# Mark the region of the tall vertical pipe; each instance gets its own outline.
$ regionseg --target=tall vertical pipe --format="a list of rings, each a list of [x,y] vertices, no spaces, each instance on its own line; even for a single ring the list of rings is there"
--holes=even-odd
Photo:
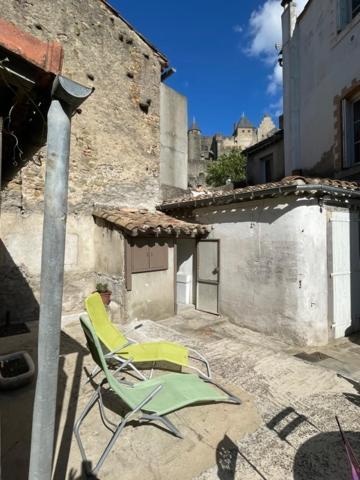
[[[54,81],[52,93],[52,101],[48,113],[47,156],[44,201],[44,213],[40,299],[40,312],[38,342],[38,371],[33,416],[29,477],[30,480],[50,480],[52,471],[58,374],[58,364],[60,341],[63,285],[68,183],[71,119],[72,112],[91,94],[91,90],[63,77],[59,76]]]

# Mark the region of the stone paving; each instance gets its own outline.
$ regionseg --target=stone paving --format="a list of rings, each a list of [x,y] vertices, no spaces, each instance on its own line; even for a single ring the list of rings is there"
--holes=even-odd
[[[356,382],[339,377],[338,372],[357,380],[360,349],[356,337],[317,350],[328,356],[317,363],[308,362],[294,356],[304,350],[234,325],[222,318],[186,309],[179,315],[160,322],[142,321],[142,327],[133,332],[133,336],[140,340],[170,339],[182,342],[201,350],[210,361],[215,378],[241,398],[243,402],[240,407],[229,405],[212,405],[188,408],[173,414],[172,420],[186,436],[184,440],[176,439],[155,426],[130,424],[118,441],[98,477],[105,480],[119,477],[131,480],[142,478],[150,479],[199,480],[247,480],[268,479],[275,480],[348,479],[350,474],[335,420],[337,414],[356,452],[360,456],[359,412],[360,400],[360,387]],[[72,434],[74,420],[87,401],[93,389],[91,385],[83,386],[86,375],[84,369],[91,370],[93,363],[84,345],[79,325],[75,322],[66,326],[62,333],[56,451],[54,467],[54,480],[81,479],[81,458]],[[25,480],[31,428],[32,387],[0,395],[2,438],[2,471],[4,480]],[[83,431],[89,458],[94,459],[110,436],[99,420],[98,412],[93,410],[87,419]],[[36,329],[33,324],[31,333],[2,339],[2,353],[23,348],[36,356]],[[110,397],[107,405],[113,420],[118,407]],[[309,349],[304,353],[312,353],[315,349]]]

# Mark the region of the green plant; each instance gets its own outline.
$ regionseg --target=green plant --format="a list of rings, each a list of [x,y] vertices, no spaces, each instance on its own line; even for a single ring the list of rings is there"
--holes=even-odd
[[[108,284],[106,283],[97,283],[96,286],[96,291],[99,293],[105,293],[109,291],[108,288]]]
[[[229,178],[232,182],[244,180],[246,177],[246,159],[239,149],[233,148],[233,149],[223,154],[216,160],[212,162],[208,167],[206,180],[207,184],[217,187],[220,186],[225,185]]]

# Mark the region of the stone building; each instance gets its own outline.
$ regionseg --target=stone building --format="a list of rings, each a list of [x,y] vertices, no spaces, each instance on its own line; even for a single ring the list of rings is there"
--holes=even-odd
[[[243,150],[261,141],[270,136],[277,130],[270,116],[265,114],[259,126],[255,127],[247,118],[244,113],[240,120],[234,126],[232,136],[227,136],[217,133],[212,136],[205,136],[201,135],[201,130],[194,120],[188,132],[188,157],[189,161],[188,166],[189,185],[194,186],[205,183],[207,168],[210,162],[217,159],[224,153],[234,148]]]
[[[106,249],[106,237],[112,235],[112,230],[99,232],[93,213],[101,205],[109,209],[122,207],[153,210],[162,197],[162,187],[186,187],[187,140],[186,123],[186,100],[161,82],[168,65],[168,59],[103,0],[44,0],[36,2],[0,0],[0,116],[3,120],[3,152],[1,191],[0,320],[25,321],[37,317],[39,296],[42,234],[44,177],[46,162],[46,119],[53,79],[59,73],[75,81],[95,88],[94,93],[72,120],[63,314],[71,314],[82,310],[84,296],[95,289],[96,280],[106,281],[123,316],[128,315],[124,271],[108,268],[119,255],[124,257],[125,253]],[[161,116],[175,111],[178,115],[167,131],[161,131]],[[184,166],[185,181],[178,176],[172,163],[174,158]]]

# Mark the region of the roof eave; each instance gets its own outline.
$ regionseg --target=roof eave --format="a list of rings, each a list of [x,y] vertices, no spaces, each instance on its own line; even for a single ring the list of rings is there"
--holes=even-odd
[[[183,202],[175,202],[171,204],[160,205],[157,208],[162,211],[176,210],[182,208],[197,208],[215,205],[222,205],[241,202],[244,201],[250,201],[263,198],[286,196],[291,194],[302,193],[307,194],[313,192],[314,194],[327,193],[332,195],[335,197],[360,199],[360,191],[357,191],[319,184],[312,184],[310,185],[286,185],[262,190],[247,192],[238,192],[234,191],[233,195],[227,195],[223,197],[208,197],[202,199],[198,197],[196,199]]]

